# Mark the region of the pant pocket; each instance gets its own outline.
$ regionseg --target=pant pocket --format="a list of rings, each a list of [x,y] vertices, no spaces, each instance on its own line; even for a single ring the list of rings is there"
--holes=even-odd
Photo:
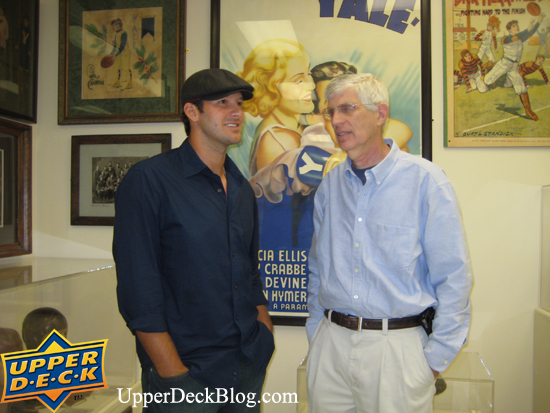
[[[149,385],[151,386],[151,390],[161,392],[165,391],[169,391],[173,388],[183,388],[186,382],[192,379],[190,375],[189,371],[176,376],[168,377],[161,377],[155,369],[151,368],[148,373],[149,379]]]

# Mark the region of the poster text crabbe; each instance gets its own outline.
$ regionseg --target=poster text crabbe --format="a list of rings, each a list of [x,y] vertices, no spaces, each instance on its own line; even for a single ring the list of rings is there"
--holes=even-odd
[[[307,311],[307,278],[308,274],[307,263],[307,251],[303,250],[298,251],[292,250],[260,250],[259,254],[260,268],[265,275],[264,282],[264,294],[271,304],[272,310]]]

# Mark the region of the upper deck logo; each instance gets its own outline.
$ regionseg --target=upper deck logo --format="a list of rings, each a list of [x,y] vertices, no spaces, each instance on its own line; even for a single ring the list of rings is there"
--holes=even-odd
[[[5,375],[4,386],[1,402],[11,402],[34,398],[38,399],[54,413],[73,392],[89,391],[107,388],[103,365],[104,356],[107,340],[103,340],[77,344],[73,345],[54,329],[38,348],[33,350],[10,353],[1,355],[3,370]]]

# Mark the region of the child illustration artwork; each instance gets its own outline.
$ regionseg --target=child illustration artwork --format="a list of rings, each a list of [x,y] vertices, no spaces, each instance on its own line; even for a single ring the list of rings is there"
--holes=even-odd
[[[137,8],[133,9],[89,11],[83,13],[82,58],[82,99],[107,99],[157,97],[162,97],[162,8]],[[94,79],[90,78],[89,73],[94,73]]]

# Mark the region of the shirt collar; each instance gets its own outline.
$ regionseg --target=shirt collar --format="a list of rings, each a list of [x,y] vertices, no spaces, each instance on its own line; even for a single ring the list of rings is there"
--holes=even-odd
[[[390,139],[384,139],[385,143],[390,146],[390,151],[386,157],[377,165],[370,169],[374,176],[377,182],[381,182],[389,173],[397,160],[400,149],[394,141]],[[345,173],[349,178],[353,175],[355,175],[352,169],[352,163],[351,159],[347,156],[345,169],[346,171]]]
[[[210,171],[206,164],[202,161],[187,138],[178,149],[184,175],[186,178],[206,170]],[[226,173],[231,175],[240,182],[243,178],[238,168],[228,155],[226,157],[224,165]]]

